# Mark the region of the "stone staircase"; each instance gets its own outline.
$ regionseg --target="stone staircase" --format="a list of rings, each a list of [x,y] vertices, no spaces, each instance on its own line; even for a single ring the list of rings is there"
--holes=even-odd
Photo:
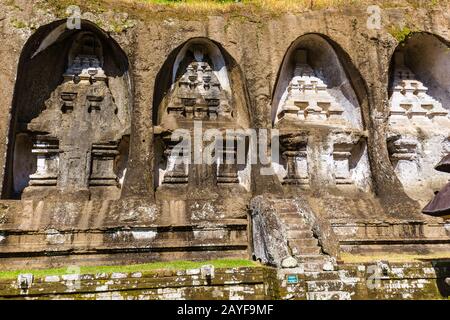
[[[317,239],[314,237],[312,229],[309,223],[305,217],[300,216],[294,203],[284,200],[280,200],[278,201],[274,201],[274,206],[278,214],[279,218],[283,224],[287,232],[286,236],[292,256],[296,258],[299,264],[299,267],[303,267],[305,272],[315,272],[322,271],[323,267],[326,262],[326,256],[322,254],[322,251]]]
[[[298,264],[297,269],[304,270],[302,275],[305,279],[307,288],[306,298],[309,300],[349,300],[350,296],[349,292],[345,292],[344,283],[341,279],[335,265],[331,262],[329,257],[323,253],[317,238],[314,237],[311,225],[307,218],[300,215],[297,208],[293,202],[288,200],[274,200],[274,207],[287,232],[286,236],[289,248],[293,257],[297,260]]]

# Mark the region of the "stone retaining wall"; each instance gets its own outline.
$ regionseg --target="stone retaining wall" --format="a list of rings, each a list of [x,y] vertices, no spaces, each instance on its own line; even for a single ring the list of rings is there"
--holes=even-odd
[[[210,277],[205,273],[205,269],[172,270],[126,273],[72,274],[58,276],[34,277],[30,275],[21,275],[16,279],[0,279],[0,299],[120,299],[143,300],[151,299],[172,300],[212,299],[229,300],[256,300],[287,299],[292,300],[319,299],[444,299],[449,297],[450,287],[444,280],[450,276],[450,261],[435,261],[433,262],[399,263],[378,262],[372,263],[339,265],[339,270],[334,273],[297,274],[294,269],[286,269],[278,270],[266,267],[215,269]],[[334,274],[338,274],[342,284],[337,283],[333,278]]]

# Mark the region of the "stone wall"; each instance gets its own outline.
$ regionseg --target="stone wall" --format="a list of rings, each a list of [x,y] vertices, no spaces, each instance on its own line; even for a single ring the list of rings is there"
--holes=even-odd
[[[319,10],[297,15],[283,14],[268,18],[266,13],[233,16],[233,14],[201,16],[195,19],[184,17],[178,13],[160,13],[151,11],[140,14],[138,8],[117,6],[116,10],[130,11],[119,33],[112,28],[119,18],[110,12],[90,14],[91,20],[100,21],[129,57],[134,94],[133,121],[131,137],[130,166],[127,172],[130,183],[125,188],[125,196],[152,196],[153,189],[148,181],[153,181],[153,173],[152,116],[153,97],[158,73],[173,50],[190,39],[197,37],[206,37],[220,44],[234,59],[244,75],[245,81],[243,85],[248,94],[251,123],[254,128],[266,128],[271,126],[271,100],[277,79],[277,75],[288,48],[302,35],[311,33],[323,35],[334,44],[337,55],[350,66],[344,65],[348,73],[357,70],[355,77],[349,75],[356,92],[367,90],[366,106],[362,105],[363,120],[369,132],[369,152],[375,189],[387,211],[395,215],[408,214],[417,209],[407,197],[400,197],[400,186],[389,160],[386,145],[387,106],[389,69],[392,55],[398,43],[398,25],[407,25],[410,30],[434,34],[444,41],[448,41],[448,27],[447,10],[438,7],[418,10],[408,7],[384,9],[382,30],[371,30],[366,28],[367,16],[366,7]],[[6,15],[2,22],[2,36],[5,40],[2,55],[8,63],[4,68],[2,86],[2,136],[7,137],[9,129],[9,114],[11,109],[18,63],[23,46],[33,32],[30,26],[34,28],[59,19],[52,12],[52,7],[47,11],[44,5],[31,6],[26,1],[17,1],[16,7],[2,3]],[[266,188],[266,183],[254,183],[255,193]],[[7,142],[0,153],[5,157]],[[390,199],[390,194],[396,194],[395,199]],[[17,21],[28,22],[18,26]]]
[[[141,3],[99,1],[93,6],[79,0],[84,14],[81,26],[108,49],[103,72],[107,72],[109,89],[116,103],[127,104],[128,115],[121,109],[124,124],[100,139],[114,140],[112,146],[102,141],[86,140],[71,123],[70,146],[83,141],[84,151],[107,161],[107,165],[98,164],[97,184],[121,183],[109,198],[110,185],[96,195],[87,181],[89,156],[83,157],[85,174],[79,180],[72,165],[71,176],[80,192],[37,191],[27,200],[12,191],[15,168],[29,165],[22,157],[30,141],[14,152],[16,133],[40,135],[52,117],[42,119],[37,127],[27,116],[29,106],[38,115],[46,102],[55,113],[59,113],[58,99],[49,99],[66,75],[68,81],[75,81],[70,56],[74,33],[64,29],[66,2],[45,1],[1,0],[0,5],[0,55],[5,62],[0,67],[0,179],[2,198],[0,203],[0,266],[11,268],[32,263],[34,267],[63,264],[66,257],[91,264],[175,259],[202,259],[214,257],[248,257],[252,255],[252,223],[248,221],[248,208],[252,198],[259,196],[274,202],[276,219],[287,226],[288,254],[303,259],[310,254],[338,256],[338,240],[341,250],[361,252],[408,250],[412,252],[448,251],[448,226],[442,219],[423,216],[420,211],[426,200],[411,196],[393,164],[410,139],[393,149],[390,138],[391,96],[394,53],[402,48],[406,36],[433,38],[422,43],[431,47],[436,40],[441,48],[429,56],[421,51],[420,55],[440,58],[429,60],[430,70],[449,68],[444,55],[450,39],[448,2],[417,8],[402,2],[402,7],[382,7],[382,23],[379,29],[368,28],[367,7],[363,5],[294,12],[248,11],[239,5],[229,12],[209,11],[195,16],[177,9],[154,10]],[[245,168],[239,175],[222,170],[225,186],[211,183],[215,178],[214,166],[197,170],[194,183],[183,175],[183,184],[160,190],[159,165],[164,156],[160,142],[166,138],[173,121],[158,121],[158,112],[173,95],[182,100],[180,92],[169,92],[179,79],[170,76],[179,66],[193,64],[183,56],[191,45],[208,47],[210,58],[221,52],[216,67],[225,62],[228,79],[218,71],[210,79],[227,89],[216,97],[236,104],[236,120],[224,121],[232,113],[222,104],[222,118],[209,124],[216,129],[233,128],[275,129],[275,110],[291,76],[309,77],[303,73],[316,72],[315,79],[309,85],[328,93],[320,96],[332,110],[311,108],[323,118],[344,114],[351,126],[339,121],[324,124],[298,123],[281,127],[285,169],[279,171],[283,176],[261,174],[262,162]],[[121,149],[127,159],[126,174],[111,173],[112,155]],[[428,93],[440,95],[449,80],[440,72],[432,72],[424,81],[437,74]],[[443,182],[442,177],[423,186],[423,197],[430,197]],[[437,155],[447,152],[445,143],[437,143],[441,148],[427,163],[426,176]],[[56,147],[48,138],[44,154],[54,154]],[[422,140],[421,131],[412,123],[409,128]],[[193,49],[194,59],[203,59],[203,52]],[[129,137],[129,144],[120,149],[118,141]],[[105,107],[93,98],[93,111]],[[285,208],[286,199],[301,199]],[[427,151],[405,157],[426,157]],[[85,82],[97,82],[84,72]],[[107,131],[109,122],[101,120],[101,126]],[[424,74],[424,66],[419,64],[417,74]],[[290,66],[300,72],[284,72]],[[111,60],[122,68],[111,68]],[[298,166],[301,172],[286,170]],[[308,63],[304,50],[310,50]],[[300,104],[295,98],[284,100]],[[298,67],[293,61],[298,52]],[[58,133],[59,125],[49,131]],[[421,117],[429,111],[420,110]],[[204,78],[197,75],[193,82]]]
[[[407,263],[392,263],[379,261],[372,263],[350,264],[341,265],[338,274],[340,281],[333,280],[332,275],[314,274],[308,276],[296,273],[294,269],[278,271],[272,268],[263,267],[215,269],[210,279],[201,269],[155,271],[151,272],[84,274],[70,274],[59,276],[33,277],[29,274],[20,275],[17,279],[0,280],[0,299],[129,299],[145,300],[149,299],[172,300],[243,300],[266,300],[277,299],[298,300],[351,299],[355,300],[376,299],[409,299],[413,300],[428,299],[447,299],[450,294],[450,286],[444,282],[450,275],[450,269],[445,261]]]
[[[32,299],[131,299],[145,300],[150,299],[168,300],[191,299],[203,300],[214,299],[236,300],[249,299],[265,299],[276,296],[266,279],[272,275],[271,271],[264,268],[236,268],[234,269],[216,269],[210,279],[202,273],[201,269],[192,269],[175,271],[171,270],[152,272],[119,273],[105,274],[91,274],[81,275],[71,274],[64,276],[48,276],[43,278],[33,279],[31,283],[27,284],[26,275],[19,277],[19,285],[14,281],[0,280],[0,297],[4,299],[15,299],[19,298]],[[20,281],[24,282],[21,289]]]

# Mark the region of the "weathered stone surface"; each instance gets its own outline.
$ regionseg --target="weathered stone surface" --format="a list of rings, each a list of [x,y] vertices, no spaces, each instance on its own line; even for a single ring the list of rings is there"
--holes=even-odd
[[[441,262],[429,263],[389,263],[385,274],[377,263],[369,264],[341,264],[339,272],[298,273],[295,284],[286,280],[296,273],[296,269],[278,269],[263,267],[222,269],[215,269],[214,276],[201,279],[196,272],[192,273],[187,270],[165,270],[141,273],[139,277],[132,273],[82,274],[69,274],[61,277],[55,276],[35,277],[31,274],[18,276],[18,279],[0,279],[0,299],[89,299],[139,300],[156,299],[247,299],[294,299],[325,300],[336,299],[340,300],[377,299],[444,299],[449,297],[450,288],[445,282],[450,269]]]
[[[80,30],[66,31],[59,6],[52,2],[2,1],[0,5],[0,54],[6,63],[0,66],[0,156],[2,199],[0,206],[0,266],[25,266],[35,260],[37,266],[75,261],[90,264],[219,257],[255,257],[268,264],[280,266],[284,258],[295,256],[303,273],[318,271],[328,276],[332,271],[328,258],[339,258],[339,252],[448,251],[450,228],[441,218],[422,217],[419,210],[448,179],[429,172],[448,144],[448,54],[449,33],[448,2],[425,8],[383,8],[382,26],[378,31],[367,28],[367,8],[363,6],[271,15],[263,10],[245,12],[237,5],[238,14],[207,14],[187,16],[185,12],[146,9],[145,5],[114,4],[114,10],[98,10],[83,16]],[[193,129],[194,120],[202,120],[206,129],[279,129],[281,158],[276,162],[235,164],[178,165],[171,138],[176,129]],[[404,160],[418,165],[417,175],[406,177]],[[400,43],[397,28],[414,31],[406,42]],[[238,138],[232,138],[233,146],[220,149],[221,154],[235,155]],[[395,64],[392,56],[403,51],[406,63]],[[399,125],[393,118],[404,115],[407,124]],[[273,169],[275,174],[265,175],[260,169]],[[168,296],[179,297],[179,292],[167,290]],[[335,294],[311,294],[318,298]],[[82,66],[88,55],[89,69]],[[403,78],[409,68],[411,79]],[[88,51],[78,50],[80,42]],[[247,219],[249,206],[252,223]],[[306,299],[305,289],[299,296]]]
[[[283,260],[281,263],[281,267],[284,268],[294,268],[298,266],[298,262],[297,261],[294,257],[288,257],[284,259]]]

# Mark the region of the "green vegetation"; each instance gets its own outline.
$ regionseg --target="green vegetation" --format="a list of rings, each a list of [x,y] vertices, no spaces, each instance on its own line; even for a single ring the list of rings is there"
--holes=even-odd
[[[149,13],[168,14],[166,13],[176,14],[189,17],[191,19],[195,19],[196,15],[215,13],[220,14],[228,13],[241,14],[246,16],[257,13],[263,13],[273,15],[279,15],[285,13],[296,13],[303,12],[307,10],[317,10],[329,8],[353,7],[360,6],[363,10],[370,5],[377,5],[384,9],[389,8],[408,7],[417,8],[421,7],[426,8],[432,8],[447,3],[447,0],[433,0],[429,1],[417,0],[241,0],[237,2],[234,0],[47,0],[41,3],[45,9],[50,9],[59,16],[65,16],[65,10],[70,5],[77,5],[85,12],[99,13],[109,10],[118,11],[123,10],[138,16],[144,16]]]
[[[150,272],[160,270],[182,270],[198,268],[207,264],[212,265],[216,268],[227,268],[250,267],[256,267],[261,265],[253,261],[241,259],[220,259],[222,260],[198,261],[199,262],[187,261],[157,262],[153,263],[128,265],[108,266],[90,266],[80,267],[80,273],[83,274],[111,273],[116,272],[124,273],[141,272]],[[47,276],[57,276],[75,273],[73,267],[44,269],[26,270],[22,270],[0,271],[0,279],[16,279],[19,274],[32,274],[37,278],[41,278]]]
[[[16,19],[12,20],[11,22],[14,28],[18,29],[22,29],[27,27],[27,25],[24,21]]]
[[[373,255],[361,255],[346,253],[341,253],[340,258],[344,263],[369,263],[379,261],[385,261],[402,263],[411,262],[421,262],[431,260],[450,259],[450,252],[442,252],[444,253],[426,254],[421,255],[417,254],[399,254],[391,253],[393,254]]]
[[[363,5],[367,6],[376,4],[383,8],[407,6],[411,6],[415,8],[420,7],[433,7],[445,2],[445,0],[433,0],[429,1],[413,0],[394,0],[390,1],[382,0],[242,0],[238,1],[232,0],[120,0],[127,2],[145,2],[149,4],[163,5],[183,7],[189,9],[205,9],[230,8],[235,8],[239,5],[242,6],[253,7],[257,9],[262,9],[266,11],[279,12],[288,12],[309,9],[338,8],[336,7]]]
[[[410,28],[406,27],[400,28],[396,27],[392,27],[391,29],[390,27],[389,33],[400,43],[404,42],[412,33],[413,32]]]

